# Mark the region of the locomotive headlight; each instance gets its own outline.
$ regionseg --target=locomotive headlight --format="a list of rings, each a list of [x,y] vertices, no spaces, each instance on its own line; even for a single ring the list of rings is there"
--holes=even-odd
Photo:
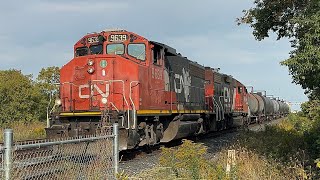
[[[62,104],[61,99],[56,99],[55,101],[55,105],[60,106]]]
[[[94,69],[93,67],[89,67],[88,71],[86,71],[90,74],[93,74],[95,70]]]
[[[87,64],[89,65],[87,66],[93,66],[94,64],[94,60],[90,59],[89,59]]]
[[[107,100],[108,102],[107,98],[102,98],[101,101],[103,104],[107,104]]]

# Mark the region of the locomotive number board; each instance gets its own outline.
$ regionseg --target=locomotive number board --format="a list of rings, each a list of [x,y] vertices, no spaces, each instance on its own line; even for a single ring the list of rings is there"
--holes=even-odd
[[[96,37],[90,37],[87,39],[88,43],[92,44],[93,43],[98,43],[99,41],[99,40],[98,36],[94,36]]]
[[[122,42],[127,40],[128,39],[126,34],[110,34],[108,40],[109,38],[109,42]]]

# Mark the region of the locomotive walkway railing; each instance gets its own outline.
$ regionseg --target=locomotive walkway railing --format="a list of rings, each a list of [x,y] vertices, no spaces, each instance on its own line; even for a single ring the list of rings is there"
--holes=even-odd
[[[5,129],[4,134],[4,143],[1,147],[0,152],[1,171],[0,178],[5,180],[18,179],[115,179],[119,165],[119,139],[118,124],[114,124],[112,127],[108,127],[104,132],[97,135],[93,135],[89,136],[72,138],[66,138],[58,140],[45,140],[34,142],[27,141],[25,142],[14,143],[13,140],[14,132],[10,129]]]

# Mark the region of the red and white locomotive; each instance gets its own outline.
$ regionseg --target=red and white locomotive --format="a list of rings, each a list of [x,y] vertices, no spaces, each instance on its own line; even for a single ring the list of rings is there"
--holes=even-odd
[[[247,118],[249,108],[247,101],[248,93],[246,87],[230,75],[223,74],[212,68],[202,66],[177,53],[175,49],[164,44],[148,40],[134,33],[123,30],[108,30],[97,33],[87,34],[74,45],[74,58],[61,68],[60,77],[60,97],[61,106],[58,111],[53,114],[51,121],[51,127],[46,129],[48,137],[67,136],[74,136],[94,134],[116,121],[120,126],[120,150],[130,149],[140,146],[157,144],[161,142],[168,142],[174,139],[220,130],[239,125]]]

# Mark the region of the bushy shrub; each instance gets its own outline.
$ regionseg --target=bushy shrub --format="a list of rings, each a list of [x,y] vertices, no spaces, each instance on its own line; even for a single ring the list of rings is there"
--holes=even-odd
[[[317,159],[320,157],[320,121],[316,120],[312,120],[298,113],[299,114],[291,114],[284,120],[276,126],[267,126],[265,131],[257,132],[245,132],[240,135],[239,142],[241,145],[262,155],[266,155],[270,159],[276,159],[283,163],[287,166],[292,167],[296,167],[297,166],[301,167],[301,172],[304,171],[304,174],[308,174],[307,178],[308,177],[318,177],[319,172],[316,168]]]
[[[313,121],[306,117],[299,114],[289,114],[289,116],[284,120],[280,123],[278,127],[285,129],[287,124],[287,126],[292,126],[293,128],[291,129],[301,133],[304,133],[308,131],[312,128],[313,124]]]
[[[29,122],[40,119],[45,111],[44,101],[43,97],[41,93],[34,83],[31,75],[22,75],[21,71],[15,70],[7,70],[3,71],[0,71],[0,105],[1,103],[0,110],[0,125],[18,121]]]
[[[271,160],[256,152],[240,146],[239,144],[231,146],[217,153],[214,158],[208,158],[207,156],[206,147],[202,144],[192,142],[188,140],[184,140],[182,145],[177,148],[162,148],[162,152],[160,158],[160,162],[159,166],[153,168],[142,172],[135,177],[131,177],[128,179],[151,179],[156,180],[187,179],[185,180],[193,179],[215,179],[220,180],[243,179],[299,179],[308,178],[307,174],[303,169],[301,164],[296,164],[293,166],[286,166],[280,163],[279,161]],[[235,158],[232,163],[229,158],[230,171],[227,174],[228,150],[230,149],[235,150]]]
[[[207,148],[203,144],[195,143],[189,140],[183,140],[183,144],[176,149],[172,148],[162,148],[161,156],[159,160],[160,162],[160,166],[168,168],[172,171],[173,175],[177,178],[202,179],[212,179],[224,177],[221,173],[221,167],[216,165],[211,164],[204,156],[207,152]]]
[[[316,100],[311,100],[302,104],[301,107],[302,112],[303,116],[305,116],[312,120],[315,120],[320,121],[320,100],[318,100],[314,99]]]

